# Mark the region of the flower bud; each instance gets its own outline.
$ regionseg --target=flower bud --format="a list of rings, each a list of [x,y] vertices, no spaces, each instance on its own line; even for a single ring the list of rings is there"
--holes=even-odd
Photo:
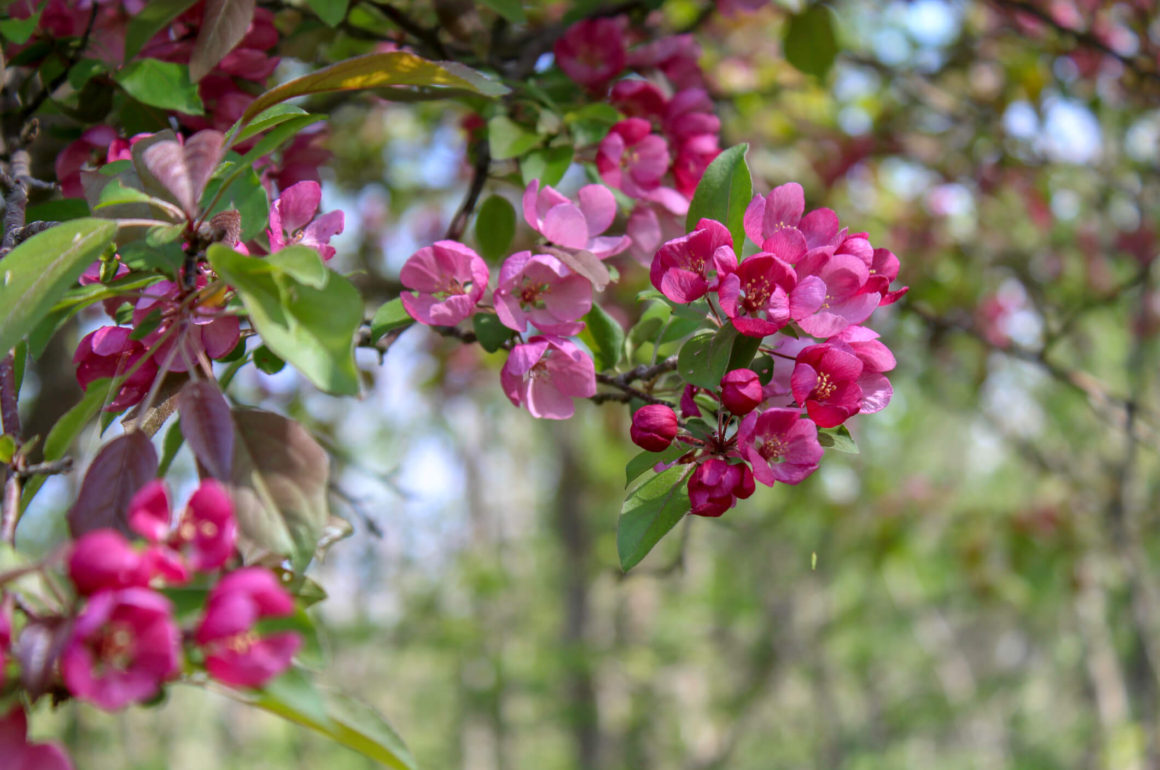
[[[632,441],[641,448],[654,452],[662,451],[670,446],[678,431],[678,419],[673,409],[665,405],[651,404],[640,408],[633,416],[630,434]]]
[[[735,505],[737,498],[747,498],[754,492],[754,481],[752,472],[746,464],[731,464],[719,458],[714,457],[706,460],[699,465],[690,477],[688,483],[692,514],[710,517],[718,517]]]
[[[763,399],[762,387],[757,374],[749,369],[737,369],[727,373],[721,380],[721,396],[723,404],[735,415],[744,416],[754,409]]]

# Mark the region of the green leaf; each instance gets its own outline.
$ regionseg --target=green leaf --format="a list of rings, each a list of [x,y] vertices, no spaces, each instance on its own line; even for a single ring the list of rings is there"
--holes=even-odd
[[[516,123],[504,115],[499,115],[488,121],[488,135],[491,157],[496,160],[505,160],[521,156],[540,143],[541,137]]]
[[[635,480],[648,471],[655,467],[658,463],[674,461],[689,450],[688,446],[678,442],[671,445],[666,449],[660,452],[642,451],[628,462],[625,469],[626,477],[626,489]]]
[[[7,18],[0,20],[0,35],[12,43],[19,45],[26,43],[38,26],[43,7],[26,19]]]
[[[473,328],[480,344],[487,352],[492,353],[502,348],[504,344],[515,332],[503,324],[495,313],[478,313],[473,318]]]
[[[683,345],[678,355],[678,372],[685,381],[696,386],[714,390],[720,386],[721,379],[727,371],[737,333],[732,324],[724,326],[715,332],[705,332],[694,336]]]
[[[384,335],[389,332],[412,325],[415,321],[406,311],[400,298],[395,298],[382,305],[376,312],[371,321],[371,342],[376,342]]]
[[[585,327],[579,336],[592,351],[597,371],[603,372],[613,368],[621,361],[624,353],[625,333],[619,322],[605,311],[600,305],[594,303],[590,311],[584,317]]]
[[[480,0],[481,4],[489,7],[512,24],[522,24],[526,22],[526,16],[520,0]]]
[[[107,71],[108,66],[103,62],[92,59],[83,59],[68,70],[68,82],[76,91],[81,91],[90,80],[98,74]],[[28,221],[32,221],[30,216]]]
[[[727,371],[743,368],[751,368],[750,365],[762,342],[762,338],[738,334],[734,342],[728,365]]]
[[[831,448],[837,451],[849,454],[859,454],[860,452],[851,434],[845,424],[832,428],[823,428],[818,430],[818,440],[820,445],[826,448]]]
[[[256,258],[239,254],[220,244],[212,244],[207,255],[210,265],[238,292],[256,330],[270,349],[293,365],[320,389],[338,395],[358,395],[359,381],[353,354],[354,337],[363,319],[363,304],[359,293],[347,279],[326,268],[327,280],[322,288],[304,282],[300,279],[303,261],[313,260],[322,262],[316,251],[305,246],[291,246],[265,258]]]
[[[0,465],[6,465],[11,461],[16,449],[16,442],[13,436],[5,434],[0,436]]]
[[[184,65],[152,59],[142,59],[131,62],[114,75],[115,79],[128,94],[142,103],[165,110],[170,110],[190,115],[204,115],[204,107],[198,94],[197,87],[190,79],[189,68]]]
[[[745,158],[748,148],[748,144],[740,144],[729,148],[720,153],[706,169],[691,201],[686,220],[686,228],[691,232],[702,218],[713,219],[725,225],[732,236],[735,253],[740,257],[744,241],[744,213],[752,197],[751,177]]]
[[[261,345],[254,350],[253,359],[255,366],[262,372],[269,375],[273,375],[277,374],[283,370],[285,366],[285,361],[276,355],[265,345]]]
[[[462,65],[431,62],[409,52],[396,51],[387,53],[369,54],[345,60],[274,88],[254,100],[243,114],[241,122],[244,126],[269,107],[295,97],[324,92],[361,90],[391,86],[418,86],[466,90],[483,96],[496,97],[508,93],[509,89]]]
[[[189,61],[190,76],[194,82],[199,81],[221,62],[224,57],[242,41],[254,17],[256,0],[206,0],[201,22]]]
[[[162,452],[158,472],[158,478],[164,478],[168,473],[171,465],[184,443],[184,439],[179,420],[173,420],[162,441]]]
[[[97,260],[111,243],[116,232],[116,223],[107,220],[84,218],[63,223],[30,238],[11,251],[0,264],[0,354],[5,354],[34,329],[91,263]]]
[[[832,13],[828,7],[822,4],[815,4],[802,12],[791,17],[786,27],[783,42],[783,48],[786,60],[798,70],[821,79],[826,76],[834,64],[838,51]]]
[[[309,5],[324,23],[331,27],[336,27],[345,19],[349,2],[349,0],[308,0]]]
[[[329,460],[325,451],[299,423],[271,412],[236,408],[230,411],[234,422],[235,445],[230,486],[242,540],[242,551],[248,561],[271,554],[289,558],[299,573],[310,561],[330,515],[327,500]]]
[[[242,222],[241,241],[247,241],[256,237],[265,231],[267,225],[269,210],[269,202],[268,195],[258,175],[251,166],[239,166],[228,178],[214,177],[209,181],[202,199],[202,209],[216,199],[212,210],[206,215],[206,219],[224,211],[233,209],[240,213]],[[219,197],[218,192],[225,180],[229,183],[224,192]]]
[[[294,105],[286,104],[276,104],[255,117],[253,121],[236,135],[234,139],[234,144],[241,143],[253,136],[273,128],[294,118],[309,114],[306,111]],[[230,130],[231,135],[240,127],[240,119]]]
[[[393,728],[373,709],[339,694],[323,690],[314,685],[306,671],[295,668],[272,682],[263,691],[249,692],[226,690],[229,697],[279,716],[289,721],[313,730],[373,760],[396,770],[414,770],[417,766],[413,757]]]
[[[617,548],[621,567],[625,572],[640,562],[664,535],[668,533],[688,512],[691,507],[685,483],[694,466],[686,465],[671,468],[659,474],[655,474],[633,489],[626,498],[622,507],[617,529]]]
[[[621,119],[620,113],[611,105],[603,103],[592,103],[565,115],[565,121],[573,137],[575,147],[581,147],[597,144],[607,135],[612,126]]]
[[[504,197],[497,195],[490,195],[479,207],[474,228],[481,255],[488,260],[497,261],[506,257],[516,230],[516,212],[511,203]]]
[[[194,4],[198,0],[150,0],[140,11],[130,19],[126,27],[124,61],[134,58],[144,45],[178,16]]]
[[[530,152],[521,160],[520,169],[524,187],[536,178],[541,182],[541,186],[553,186],[558,184],[570,167],[574,156],[574,148],[570,145],[565,145],[534,150]]]

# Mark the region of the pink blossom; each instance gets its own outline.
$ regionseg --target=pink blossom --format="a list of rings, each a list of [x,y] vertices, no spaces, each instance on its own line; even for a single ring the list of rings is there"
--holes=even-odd
[[[578,333],[584,326],[580,320],[592,307],[592,286],[588,279],[574,273],[554,256],[523,251],[509,257],[502,266],[494,299],[497,316],[504,325],[518,332],[526,331],[529,321],[540,331],[548,334],[564,336]]]
[[[526,344],[516,345],[511,352],[501,372],[501,383],[505,393],[515,406],[524,405],[534,417],[550,419],[568,419],[574,414],[573,398],[588,398],[596,393],[595,368],[593,360],[569,340],[548,336],[534,336]]]
[[[11,603],[7,594],[0,593],[0,685],[4,684],[4,672],[6,661],[6,656],[11,644]]]
[[[268,234],[271,252],[275,252],[290,245],[301,244],[315,249],[325,261],[335,255],[335,248],[329,245],[330,239],[344,230],[344,212],[336,211],[316,217],[321,201],[321,187],[317,182],[303,181],[286,188],[270,208]]]
[[[863,371],[858,380],[858,386],[863,391],[858,413],[875,413],[885,408],[890,402],[893,392],[892,386],[883,373],[892,370],[896,364],[895,357],[888,347],[878,340],[879,335],[870,329],[859,326],[850,326],[834,339],[849,348],[863,364]]]
[[[238,317],[224,313],[219,305],[225,298],[219,296],[190,307],[185,301],[192,291],[199,291],[207,285],[205,274],[198,274],[194,289],[186,290],[173,281],[160,281],[146,288],[134,308],[133,321],[136,326],[142,324],[155,313],[160,314],[161,322],[154,330],[143,337],[142,342],[154,351],[153,359],[159,366],[175,372],[184,372],[195,366],[201,354],[215,360],[234,350],[240,338],[240,323]]]
[[[486,263],[476,252],[456,241],[443,240],[415,252],[404,265],[399,277],[404,287],[417,291],[417,295],[402,293],[401,299],[407,312],[420,323],[437,326],[454,326],[471,315],[486,289],[490,276]]]
[[[574,23],[555,43],[554,50],[557,64],[574,82],[592,91],[599,91],[625,68],[626,60],[626,49],[622,25],[617,20],[606,18],[591,18]]]
[[[666,243],[655,253],[650,270],[650,279],[654,287],[674,302],[683,303],[693,302],[718,286],[720,282],[735,271],[738,265],[731,235],[725,226],[715,220],[701,219],[691,233]]]
[[[662,404],[648,404],[640,408],[633,414],[630,430],[630,437],[634,444],[650,452],[660,452],[670,446],[678,431],[678,419],[672,408]]]
[[[634,78],[617,81],[613,86],[608,99],[625,117],[646,119],[653,123],[659,123],[665,114],[668,103],[667,97],[656,85],[646,80]]]
[[[92,596],[73,626],[72,636],[61,658],[61,672],[65,685],[73,695],[108,710],[113,710],[154,697],[164,682],[178,673],[180,657],[180,632],[173,620],[171,602],[160,594],[146,588],[128,588],[121,590],[100,592]]]
[[[0,718],[0,757],[3,757],[5,770],[73,770],[74,766],[63,748],[54,743],[34,744],[27,742],[27,716],[20,704],[16,706],[8,714]]]
[[[756,480],[770,487],[777,481],[790,484],[797,484],[816,470],[824,451],[817,439],[817,425],[812,421],[801,417],[799,409],[774,408],[748,414],[741,423],[738,434],[738,447],[743,457],[751,463]]]
[[[830,338],[851,325],[858,324],[867,319],[879,304],[881,296],[878,292],[867,291],[867,282],[870,276],[870,269],[866,259],[856,253],[840,251],[831,255],[820,249],[812,251],[796,265],[797,273],[802,288],[795,297],[794,318],[803,330],[815,337]],[[841,249],[865,239],[846,240]]]
[[[735,415],[742,416],[749,414],[763,399],[763,389],[757,374],[749,369],[743,368],[730,371],[721,379],[721,400],[725,407]]]
[[[889,290],[890,285],[898,275],[900,264],[898,259],[889,249],[879,248],[874,250],[870,267],[870,274],[864,290],[868,292],[876,292],[881,294],[880,306],[889,305],[894,303],[908,292],[909,287],[903,287],[894,291]]]
[[[80,173],[88,167],[95,167],[103,164],[108,148],[117,137],[116,130],[110,126],[98,125],[86,130],[79,138],[68,145],[57,157],[55,161],[56,177],[64,197],[79,198],[85,196]]]
[[[230,572],[216,584],[209,594],[204,615],[195,633],[195,641],[205,649],[207,671],[216,679],[230,685],[242,687],[259,687],[289,667],[291,660],[302,644],[302,637],[294,632],[283,632],[260,636],[255,633],[255,626],[261,619],[288,616],[294,612],[294,598],[281,586],[273,573],[263,568],[249,567]]]
[[[175,526],[165,483],[161,480],[150,482],[135,495],[130,504],[129,520],[131,528],[153,543],[164,543],[166,547],[180,553],[196,572],[209,572],[223,567],[235,552],[238,530],[232,502],[225,487],[214,479],[204,479],[191,497]],[[171,569],[184,566],[179,560],[175,566],[172,562],[161,566]]]
[[[793,270],[788,264],[770,253],[758,253],[743,260],[735,272],[723,277],[717,291],[722,308],[740,333],[754,337],[763,337],[778,331],[790,320],[790,293],[796,285],[796,278]]]
[[[713,102],[704,88],[697,87],[684,89],[673,96],[666,106],[663,123],[664,133],[678,145],[694,137],[705,135],[711,135],[715,138],[721,127],[720,119],[715,115]]]
[[[764,250],[771,250],[765,244],[767,239],[778,233],[783,233],[783,238],[792,237],[795,241],[800,236],[802,243],[801,253],[824,247],[836,247],[840,240],[838,218],[831,209],[816,209],[803,218],[804,204],[804,195],[801,185],[794,183],[787,183],[776,188],[765,196],[756,196],[747,207],[744,217],[744,228],[750,239]]]
[[[716,457],[712,457],[699,464],[689,478],[687,486],[690,498],[691,514],[708,517],[718,517],[735,505],[737,499],[747,499],[755,489],[753,473],[746,464],[731,464],[724,460]]]
[[[158,367],[154,357],[145,358],[147,350],[142,342],[130,339],[131,329],[124,327],[106,326],[98,329],[82,338],[73,358],[78,383],[85,391],[94,380],[128,375],[117,394],[104,409],[110,412],[119,412],[140,402],[148,392],[158,372]]]
[[[791,379],[792,392],[798,403],[806,408],[811,419],[821,427],[835,427],[859,411],[863,393],[857,382],[863,371],[863,364],[855,354],[833,345],[823,344],[810,346],[800,351]]]
[[[614,237],[601,237],[615,219],[617,208],[615,197],[608,188],[596,184],[586,185],[577,192],[578,204],[549,186],[539,187],[539,180],[532,180],[526,189],[522,200],[524,216],[529,225],[551,242],[567,249],[590,251],[600,260],[620,253],[629,247],[631,240],[628,236]]]
[[[672,168],[677,191],[691,200],[707,168],[720,153],[718,138],[715,134],[698,134],[680,143]]]
[[[632,243],[628,252],[635,260],[645,266],[649,266],[658,248],[665,242],[676,238],[686,232],[685,222],[689,201],[673,189],[671,199],[665,205],[652,201],[638,201],[629,216],[626,226],[626,232]]]
[[[663,73],[676,89],[704,86],[704,77],[698,62],[701,54],[700,46],[691,34],[683,34],[661,38],[633,49],[628,55],[628,66],[635,69],[655,69]]]
[[[84,597],[104,591],[147,586],[152,576],[140,552],[135,549],[123,535],[112,529],[98,529],[87,533],[73,543],[68,555],[68,573],[78,593]]]
[[[646,198],[649,191],[657,188],[670,165],[671,160],[666,141],[661,136],[651,133],[651,126],[648,121],[640,118],[630,118],[616,123],[599,145],[596,160],[597,168],[604,182],[635,198]]]

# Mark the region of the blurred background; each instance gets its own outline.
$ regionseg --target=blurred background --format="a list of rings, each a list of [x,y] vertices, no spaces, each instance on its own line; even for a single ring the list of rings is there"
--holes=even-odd
[[[375,705],[392,721],[423,767],[480,770],[764,770],[776,768],[1147,768],[1160,766],[1160,612],[1157,342],[1160,318],[1155,232],[1160,214],[1160,23],[1153,0],[993,0],[989,2],[834,0],[839,56],[826,81],[805,76],[784,61],[780,41],[791,2],[727,18],[688,0],[669,0],[655,18],[669,29],[694,29],[723,124],[722,147],[746,141],[758,193],[790,180],[804,184],[808,207],[825,206],[899,256],[909,296],[875,315],[875,327],[898,356],[890,408],[852,421],[860,455],[831,454],[805,484],[765,489],[718,520],[685,520],[627,577],[617,567],[615,533],[630,445],[623,406],[584,404],[567,424],[540,423],[506,402],[497,382],[502,360],[416,327],[405,332],[384,355],[359,351],[368,387],[359,404],[323,396],[290,371],[239,379],[238,400],[283,409],[329,440],[338,473],[335,504],[356,528],[314,571],[331,598],[317,607],[328,638],[324,680]],[[316,105],[330,113],[325,208],[348,212],[335,266],[354,273],[372,308],[398,294],[397,271],[414,249],[443,236],[471,178],[461,108],[444,103],[413,105],[346,98]],[[372,763],[305,731],[193,688],[175,688],[165,707],[116,716],[72,704],[37,724],[64,736],[84,770],[175,768],[369,768]],[[357,43],[324,28],[298,35],[284,75]],[[56,486],[21,536],[31,539],[58,515],[68,491]],[[629,313],[647,272],[624,260],[617,292]],[[62,376],[40,371],[42,399],[72,383],[66,358]],[[435,23],[429,4],[400,2],[417,18]],[[487,189],[518,200],[519,187],[498,182]],[[575,166],[560,187],[584,183]]]

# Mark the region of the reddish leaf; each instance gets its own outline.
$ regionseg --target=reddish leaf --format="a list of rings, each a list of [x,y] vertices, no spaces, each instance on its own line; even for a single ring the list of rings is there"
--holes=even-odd
[[[546,249],[556,256],[566,265],[576,273],[585,277],[593,284],[593,288],[597,291],[603,291],[610,281],[611,276],[607,268],[600,259],[591,252],[586,250],[576,251],[568,251],[552,248]]]
[[[206,0],[203,22],[198,34],[190,60],[190,76],[192,81],[196,83],[213,69],[244,37],[252,21],[255,8],[255,0]]]
[[[20,662],[20,679],[31,700],[35,700],[48,691],[55,677],[56,664],[65,647],[71,632],[71,623],[63,618],[50,618],[33,619],[27,623],[16,640],[12,650],[13,656]]]
[[[150,439],[141,431],[133,431],[112,440],[102,448],[87,470],[76,501],[68,514],[70,532],[74,538],[100,528],[114,528],[128,535],[131,531],[128,526],[128,506],[133,495],[156,475],[159,463],[157,454]]]
[[[192,220],[198,213],[200,199],[208,181],[223,155],[223,135],[218,131],[206,130],[197,133],[182,145],[175,140],[164,140],[153,143],[141,153],[141,161],[147,171]]]
[[[204,130],[195,134],[184,143],[184,159],[194,191],[194,204],[196,207],[209,180],[224,154],[224,137],[222,133],[212,130]]]
[[[182,433],[206,475],[224,482],[230,482],[234,451],[234,429],[227,401],[214,383],[207,381],[189,382],[179,395],[178,405]]]

